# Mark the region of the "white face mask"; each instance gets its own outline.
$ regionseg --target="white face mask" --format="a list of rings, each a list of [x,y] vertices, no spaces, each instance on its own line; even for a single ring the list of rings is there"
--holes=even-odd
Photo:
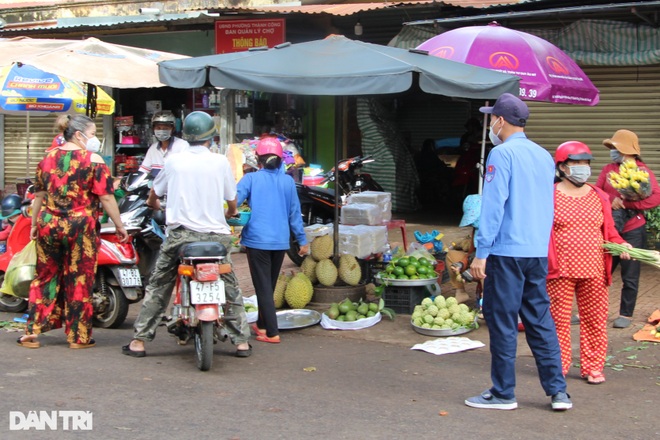
[[[85,134],[81,132],[81,133],[87,140],[86,144],[85,145],[86,150],[92,152],[92,153],[96,153],[100,151],[101,143],[99,139],[95,136],[88,138]]]
[[[167,129],[165,130],[154,130],[154,135],[158,141],[165,141],[169,139],[170,139],[172,131]]]
[[[567,179],[577,186],[580,187],[587,181],[591,174],[591,167],[588,165],[576,165],[574,166],[568,166],[569,174],[567,175]]]
[[[494,124],[490,126],[489,133],[489,138],[492,144],[495,146],[502,144],[504,142],[498,137],[502,130],[501,126],[500,129],[497,134],[494,133],[493,128]]]

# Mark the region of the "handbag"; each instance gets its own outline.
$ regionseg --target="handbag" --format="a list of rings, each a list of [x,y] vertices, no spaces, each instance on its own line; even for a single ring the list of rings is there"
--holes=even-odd
[[[0,288],[0,293],[8,294],[22,298],[28,298],[31,283],[36,276],[36,265],[37,259],[36,240],[31,240],[22,250],[14,255],[10,261],[1,287]]]

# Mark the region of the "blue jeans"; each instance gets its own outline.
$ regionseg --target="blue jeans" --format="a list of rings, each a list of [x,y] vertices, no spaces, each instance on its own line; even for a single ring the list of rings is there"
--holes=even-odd
[[[547,258],[522,258],[491,255],[487,259],[483,298],[483,312],[490,334],[492,394],[497,397],[507,399],[515,399],[515,367],[518,333],[518,315],[525,326],[525,336],[535,358],[542,387],[548,396],[566,391],[566,384],[563,374],[557,333],[549,309],[550,301],[546,290]]]

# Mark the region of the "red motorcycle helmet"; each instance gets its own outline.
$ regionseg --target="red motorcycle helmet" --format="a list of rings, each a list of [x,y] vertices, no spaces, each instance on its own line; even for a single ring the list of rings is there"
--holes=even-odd
[[[592,160],[593,156],[589,147],[584,143],[577,141],[567,141],[558,146],[555,153],[555,164],[557,165],[571,159],[575,161],[582,160]]]
[[[283,151],[282,146],[280,142],[277,138],[273,137],[267,137],[260,140],[257,146],[256,150],[256,154],[260,156],[271,154],[273,154],[281,158],[283,157]]]

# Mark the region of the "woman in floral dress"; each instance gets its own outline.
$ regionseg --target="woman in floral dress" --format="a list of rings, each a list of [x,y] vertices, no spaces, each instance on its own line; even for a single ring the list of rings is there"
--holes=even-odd
[[[576,297],[580,323],[580,362],[581,376],[592,384],[604,383],[605,379],[603,372],[607,347],[608,287],[612,281],[611,272],[612,256],[604,251],[602,244],[606,241],[627,245],[615,229],[609,197],[599,188],[586,183],[591,173],[590,162],[593,157],[588,146],[575,140],[561,144],[556,150],[555,159],[559,182],[555,185],[555,213],[549,248],[547,289],[551,304],[550,310],[557,330],[561,352],[563,373],[566,377],[572,363],[570,323],[573,297]],[[630,258],[626,252],[620,256],[625,260]]]
[[[128,235],[120,219],[117,205],[113,195],[112,179],[108,168],[100,155],[96,154],[100,147],[94,121],[86,116],[78,115],[70,118],[63,134],[67,143],[50,151],[38,165],[36,176],[35,191],[30,236],[37,241],[37,252],[36,277],[30,286],[28,321],[25,335],[18,339],[18,345],[29,348],[38,348],[40,344],[36,337],[41,333],[64,326],[70,349],[94,347],[95,341],[91,338],[93,317],[92,292],[96,270],[97,250],[100,241],[97,226],[99,200],[114,223],[121,241],[126,243]]]

